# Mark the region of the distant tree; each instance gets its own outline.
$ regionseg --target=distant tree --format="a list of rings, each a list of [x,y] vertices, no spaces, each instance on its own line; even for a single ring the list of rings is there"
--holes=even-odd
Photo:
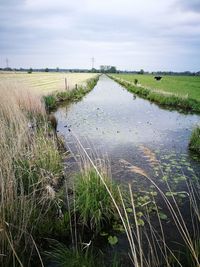
[[[4,68],[4,71],[12,71],[12,68],[8,67]]]
[[[30,68],[27,73],[30,74],[34,71],[32,70],[34,69]]]
[[[92,73],[97,73],[98,72],[97,69],[93,68],[91,70]]]
[[[105,73],[107,70],[108,66],[104,65],[101,65],[100,67],[100,71],[103,73]]]
[[[137,85],[138,83],[138,79],[134,79],[134,84]]]
[[[115,66],[103,65],[100,66],[100,71],[103,73],[116,73],[117,71]]]
[[[109,73],[116,73],[117,71],[115,66],[111,66],[109,70]]]
[[[144,74],[144,70],[142,68],[138,73],[138,74],[142,74],[143,75]]]
[[[47,68],[45,68],[45,72],[49,72],[49,69]]]

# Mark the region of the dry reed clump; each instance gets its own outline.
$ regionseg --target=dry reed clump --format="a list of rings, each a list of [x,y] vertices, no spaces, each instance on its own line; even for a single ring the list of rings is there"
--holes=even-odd
[[[49,196],[48,192],[54,177],[59,176],[61,172],[60,156],[53,138],[46,139],[48,135],[47,122],[45,126],[45,110],[39,97],[32,95],[31,92],[21,90],[9,83],[0,84],[0,159],[0,266],[29,266],[31,255],[38,255],[42,266],[41,258],[36,244],[34,240],[34,234],[42,218],[44,217],[50,207],[53,193]],[[43,118],[44,125],[37,129],[30,128],[30,124],[37,122],[37,118]]]

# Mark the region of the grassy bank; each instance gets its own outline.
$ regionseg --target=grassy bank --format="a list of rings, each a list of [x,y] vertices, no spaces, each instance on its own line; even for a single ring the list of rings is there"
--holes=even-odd
[[[122,79],[129,82],[134,83],[136,78],[137,80],[139,85],[140,85],[145,88],[154,90],[160,92],[164,92],[169,93],[180,96],[181,97],[187,97],[200,101],[200,77],[198,76],[182,76],[170,75],[172,76],[166,75],[162,75],[162,79],[160,81],[156,81],[153,76],[157,76],[159,75],[154,75],[146,74],[142,75],[136,74],[117,74],[112,76]]]
[[[121,85],[131,92],[136,94],[142,97],[158,104],[164,106],[185,111],[197,112],[198,114],[200,111],[200,77],[170,77],[164,76],[161,81],[155,81],[153,76],[147,75],[111,75],[110,77],[112,78]]]
[[[44,100],[46,108],[49,111],[53,110],[61,103],[70,101],[70,102],[74,101],[78,101],[82,99],[83,97],[84,96],[94,88],[98,81],[99,77],[99,75],[98,75],[94,78],[92,78],[90,79],[85,82],[85,85],[78,85],[76,84],[74,88],[65,90],[66,91],[60,91],[44,96]]]
[[[63,158],[66,155],[61,151],[62,143],[55,135],[49,123],[44,104],[40,96],[29,90],[21,88],[20,83],[0,81],[0,126],[1,130],[0,139],[0,243],[0,265],[5,267],[10,266],[44,266],[42,253],[42,249],[45,238],[56,238],[61,239],[70,236],[69,231],[69,219],[66,207],[62,204],[65,197],[60,187],[64,178],[64,173]],[[97,80],[88,80],[86,89],[79,87],[77,91],[73,91],[73,98],[78,99],[87,92],[92,89]]]

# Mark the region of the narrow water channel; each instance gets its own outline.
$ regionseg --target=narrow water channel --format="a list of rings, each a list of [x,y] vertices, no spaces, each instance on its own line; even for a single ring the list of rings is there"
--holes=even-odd
[[[200,122],[200,116],[190,114],[186,115],[176,111],[172,111],[160,108],[157,104],[153,104],[130,93],[121,86],[103,74],[96,86],[82,101],[70,104],[57,110],[56,115],[58,119],[58,129],[60,134],[64,136],[67,145],[74,154],[78,154],[75,136],[79,139],[87,151],[95,151],[96,155],[100,157],[107,155],[110,165],[113,179],[120,183],[125,184],[130,183],[134,191],[138,194],[149,193],[151,186],[143,174],[147,174],[162,189],[167,193],[166,180],[167,180],[172,192],[180,192],[181,202],[187,204],[184,198],[187,194],[187,189],[185,180],[199,177],[200,171],[200,162],[198,158],[190,153],[188,149],[188,144],[192,129]],[[118,238],[117,253],[127,258],[128,245],[126,236],[123,234]],[[166,223],[165,228],[167,234],[166,241],[170,243],[170,246],[180,241],[175,231],[171,229],[171,224]],[[104,250],[101,246],[101,250],[112,259],[113,250],[106,247]],[[183,205],[183,209],[186,218],[190,218],[188,206]],[[162,204],[162,199],[156,201],[160,207],[160,200]],[[130,262],[122,266],[131,266]],[[76,162],[72,164],[77,167]]]
[[[200,122],[200,116],[196,115],[186,115],[176,111],[169,111],[136,96],[130,93],[121,86],[103,74],[94,89],[80,102],[74,103],[58,109],[56,116],[58,119],[58,130],[65,138],[68,145],[75,153],[74,138],[74,133],[85,147],[95,150],[101,155],[108,155],[113,172],[113,177],[120,182],[133,182],[135,178],[138,174],[131,172],[129,167],[133,165],[141,168],[150,175],[160,179],[156,168],[152,168],[155,164],[155,159],[159,162],[159,166],[162,167],[162,175],[167,176],[177,185],[183,175],[190,176],[199,175],[199,171],[200,164],[197,158],[188,151],[188,144],[192,129]]]

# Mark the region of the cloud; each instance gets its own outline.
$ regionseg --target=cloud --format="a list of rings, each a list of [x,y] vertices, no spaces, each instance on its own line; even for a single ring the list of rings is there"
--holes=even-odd
[[[21,5],[23,5],[24,4],[26,0],[5,0],[7,1],[1,1],[0,4],[1,9],[3,7],[11,7],[16,6],[14,7]]]
[[[115,65],[120,68],[143,68],[151,70],[155,68],[166,69],[173,67],[174,70],[183,69],[198,70],[199,66],[196,59],[200,56],[199,48],[200,42],[200,17],[198,13],[193,11],[197,9],[199,1],[171,0],[165,1],[155,0],[151,1],[143,0],[78,0],[74,1],[58,0],[8,0],[0,4],[0,52],[2,57],[11,57],[13,66],[26,66],[26,57],[29,67],[32,57],[32,65],[36,67],[51,66],[57,65],[61,67],[90,67],[90,60],[93,55],[96,59],[96,68],[101,64],[106,64]]]
[[[200,1],[198,0],[180,0],[179,2],[178,0],[178,5],[180,5],[183,9],[188,10],[190,10],[196,12],[200,12]]]

